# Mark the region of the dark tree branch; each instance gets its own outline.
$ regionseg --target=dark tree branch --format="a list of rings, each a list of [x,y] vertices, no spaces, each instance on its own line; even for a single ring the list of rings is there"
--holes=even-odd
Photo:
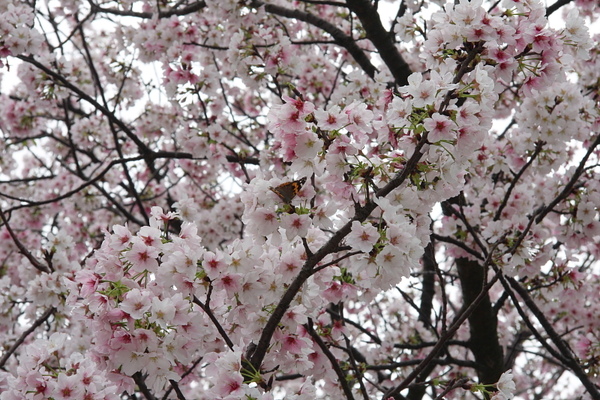
[[[515,336],[513,342],[510,346],[507,346],[507,353],[505,354],[504,367],[505,370],[512,369],[515,361],[521,350],[520,348],[523,343],[533,334],[529,329],[518,332]]]
[[[401,368],[409,367],[418,365],[424,361],[424,359],[413,359],[411,360],[403,361],[386,364],[374,365],[370,365],[366,367],[367,370],[380,371],[384,370],[388,370],[392,371]],[[466,360],[462,360],[443,358],[434,358],[430,360],[430,363],[436,366],[441,365],[441,366],[450,365],[457,365],[463,367],[476,369],[478,366],[478,364],[472,361]]]
[[[556,11],[565,5],[573,1],[574,0],[557,0],[556,2],[547,8],[545,16],[548,17]]]
[[[192,302],[198,305],[208,316],[211,320],[225,342],[230,349],[233,350],[234,345],[222,326],[208,306],[208,299],[206,305],[199,300],[195,295]]]
[[[362,325],[345,317],[343,317],[336,311],[332,307],[328,307],[326,311],[335,319],[341,320],[345,323],[351,325],[357,329],[363,334],[367,335],[375,344],[381,345],[382,343],[381,339]]]
[[[497,329],[498,323],[496,314],[493,310],[489,295],[487,294],[479,300],[479,304],[468,317],[470,334],[469,347],[475,357],[475,361],[482,367],[477,369],[480,383],[489,384],[497,382],[504,370],[504,357],[502,347],[499,343]],[[464,258],[458,258],[456,262],[461,285],[464,307],[468,306],[478,298],[484,286],[488,270],[477,262]]]
[[[590,156],[594,153],[595,149],[600,145],[600,134],[596,134],[596,138],[592,144],[589,147],[586,153],[578,165],[570,180],[565,186],[561,192],[548,206],[544,207],[536,217],[535,221],[537,223],[541,222],[544,217],[560,202],[569,196],[572,192],[578,180],[585,171],[585,165]]]
[[[469,382],[468,378],[464,378],[454,381],[450,384],[437,396],[435,400],[441,400],[445,398],[444,396],[450,392],[451,391],[458,388],[463,387]]]
[[[44,312],[28,329],[21,334],[21,335],[9,349],[5,351],[5,352],[0,360],[0,369],[3,369],[6,362],[10,357],[16,350],[25,340],[28,336],[32,333],[41,325],[52,315],[56,312],[56,308],[52,307]]]
[[[93,12],[109,14],[114,15],[134,17],[146,19],[152,19],[155,13],[149,12],[138,12],[121,10],[109,8],[103,8],[94,3],[92,0],[88,0]],[[167,18],[173,16],[184,16],[199,11],[205,7],[207,7],[205,1],[198,1],[188,6],[178,9],[173,9],[166,11],[160,11],[158,14],[158,18]]]
[[[2,221],[2,225],[4,225],[13,241],[19,250],[19,252],[25,256],[35,268],[41,272],[50,273],[52,272],[51,264],[49,259],[47,259],[48,265],[43,264],[28,250],[25,247],[21,242],[9,224],[7,219],[2,209],[0,209],[0,218]]]
[[[136,373],[132,375],[133,381],[134,380],[138,387],[140,391],[144,396],[147,400],[156,400],[156,399],[150,390],[147,386],[145,382],[145,377],[140,373],[142,372],[136,372]]]
[[[521,297],[529,309],[540,323],[560,353],[559,359],[563,360],[564,364],[575,374],[587,390],[593,399],[600,399],[600,390],[590,379],[577,361],[573,353],[566,343],[555,330],[551,323],[547,319],[542,311],[537,306],[525,288],[523,288],[519,282],[510,277],[506,277],[503,283],[505,289],[512,289]],[[512,299],[516,304],[516,299]]]
[[[36,201],[12,196],[4,193],[0,193],[1,196],[15,200],[25,204],[20,204],[11,208],[10,210],[15,210],[27,207],[36,206],[53,203],[70,197],[80,192],[87,187],[94,184],[104,177],[114,165],[134,161],[143,160],[142,156],[139,156],[130,158],[114,160],[108,163],[108,165],[96,176],[83,183],[83,184],[63,194],[50,199]]]
[[[181,376],[181,380],[182,380],[187,376],[192,373],[192,372],[200,362],[201,362],[203,358],[201,357],[195,361],[194,362],[191,367],[186,370]],[[172,384],[171,387],[165,391],[164,396],[163,394],[162,400],[167,400],[171,391],[174,390],[174,386]]]
[[[172,379],[170,379],[169,382],[171,385],[171,386],[176,393],[179,400],[186,400],[185,396],[184,395],[179,387],[178,383]]]
[[[346,335],[343,335],[346,347],[346,351],[349,357],[349,362],[354,372],[356,379],[359,384],[360,390],[365,400],[369,400],[366,388],[363,381],[364,377],[360,367],[357,365],[356,361],[362,363],[366,363],[366,359],[357,349],[352,346],[350,341]]]
[[[452,324],[444,335],[439,340],[426,358],[422,360],[420,364],[397,386],[384,394],[384,398],[394,396],[410,385],[412,381],[420,375],[425,369],[429,368],[429,364],[446,345],[446,343],[456,332],[465,321],[478,306],[481,301],[487,296],[490,289],[496,283],[500,276],[500,273],[496,273],[496,275],[483,287],[481,292],[473,301],[459,316]],[[486,264],[491,261],[488,256]]]
[[[423,271],[422,282],[423,287],[421,297],[421,301],[418,320],[422,322],[427,326],[431,326],[431,314],[433,307],[433,299],[435,294],[435,290],[434,286],[435,282],[435,272],[437,264],[435,258],[435,249],[432,241],[425,247],[424,254],[422,258]]]
[[[121,129],[138,147],[141,154],[146,154],[150,151],[144,143],[118,118],[112,112],[102,105],[89,95],[71,83],[63,76],[44,65],[36,60],[31,56],[18,55],[17,57],[23,61],[33,65],[47,74],[58,84],[68,89],[90,104],[104,115],[113,123]]]
[[[502,214],[502,212],[508,203],[510,196],[512,192],[519,180],[526,170],[530,167],[542,150],[545,143],[543,142],[536,142],[535,145],[535,149],[533,153],[530,157],[526,164],[523,166],[512,180],[506,192],[502,202],[497,209],[493,219],[495,221],[499,220]]]
[[[333,369],[338,377],[338,382],[342,388],[347,400],[354,400],[353,394],[351,389],[348,384],[348,381],[345,374],[342,370],[335,356],[331,352],[321,338],[317,332],[316,332],[313,327],[312,321],[309,317],[308,323],[303,325],[311,337],[319,347],[323,353],[329,360]]]
[[[109,110],[108,102],[106,100],[104,88],[99,75],[95,66],[94,60],[88,47],[87,40],[82,25],[80,24],[78,29],[80,34],[83,48],[85,53],[85,57],[96,87],[100,95],[105,109]],[[123,171],[128,183],[128,191],[130,195],[134,200],[138,207],[138,209],[146,222],[148,224],[149,218],[141,198],[136,188],[136,184],[131,176],[127,164],[122,164]],[[118,132],[115,128],[115,124],[113,120],[109,118],[108,120],[111,132],[112,131],[115,148],[120,159],[124,158],[119,139]],[[146,159],[146,163],[153,174],[155,170],[153,160]],[[150,151],[144,144],[141,148],[138,144],[138,147],[142,153],[146,153]],[[110,110],[111,114],[113,114],[115,110]]]
[[[465,243],[456,239],[447,236],[443,236],[433,233],[431,238],[441,242],[452,244],[460,248],[478,259],[483,260],[484,258],[480,253],[474,250]]]
[[[306,22],[319,28],[326,32],[333,37],[336,43],[347,50],[358,64],[369,77],[374,78],[377,71],[363,50],[359,47],[354,39],[347,35],[333,24],[314,15],[300,10],[294,10],[272,4],[266,4],[260,0],[256,0],[251,3],[256,8],[264,6],[265,11],[273,14]]]
[[[381,23],[380,17],[376,8],[372,6],[370,1],[364,0],[347,0],[347,4],[351,11],[355,13],[360,20],[362,25],[366,32],[368,37],[377,49],[379,54],[389,69],[398,85],[408,85],[408,77],[412,72],[409,66],[400,54],[393,40],[393,38],[385,29]]]

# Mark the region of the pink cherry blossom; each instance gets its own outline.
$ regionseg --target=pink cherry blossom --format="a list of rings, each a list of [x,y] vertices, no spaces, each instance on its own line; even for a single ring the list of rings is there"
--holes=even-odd
[[[316,118],[318,122],[319,127],[324,130],[338,130],[343,127],[346,123],[346,117],[341,111],[340,106],[335,105],[326,111],[317,109],[314,112]]]
[[[133,267],[132,272],[137,273],[142,272],[146,270],[152,272],[156,271],[158,267],[158,263],[156,259],[159,254],[158,249],[147,245],[140,241],[135,241],[130,250],[126,251],[126,257]]]
[[[420,108],[424,107],[427,105],[432,104],[435,98],[435,92],[436,88],[432,81],[423,80],[422,74],[418,73],[413,73],[408,78],[409,85],[402,88],[406,93],[412,97],[412,103],[413,107]]]
[[[346,240],[348,244],[354,249],[363,252],[370,252],[375,244],[379,238],[379,234],[376,228],[371,225],[366,225],[361,223],[357,221],[353,221],[352,226],[352,231],[348,235]]]
[[[410,397],[417,388],[425,399],[441,396],[463,398],[477,391],[495,400],[516,398],[599,398],[600,316],[598,259],[600,255],[600,191],[597,27],[600,11],[595,1],[545,2],[539,0],[386,2],[352,0],[347,2],[169,1],[31,1],[0,1],[0,277],[0,400],[160,398],[295,400]]]
[[[454,125],[449,118],[438,113],[434,113],[431,118],[426,119],[423,124],[425,128],[429,133],[428,138],[431,143],[436,143],[442,140],[450,140],[454,138],[453,131]]]
[[[152,297],[150,293],[146,291],[143,292],[136,288],[128,292],[127,293],[125,298],[120,305],[121,309],[126,312],[134,319],[141,319],[145,312],[149,311],[151,305],[151,301]]]

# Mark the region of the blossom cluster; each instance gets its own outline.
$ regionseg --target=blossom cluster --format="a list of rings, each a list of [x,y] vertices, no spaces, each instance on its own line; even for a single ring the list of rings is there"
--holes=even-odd
[[[133,234],[124,226],[115,226],[88,267],[77,274],[75,280],[80,287],[79,294],[83,299],[81,314],[91,327],[93,342],[90,352],[97,364],[104,370],[112,372],[111,378],[120,389],[131,392],[135,385],[130,377],[139,372],[153,378],[145,382],[154,390],[163,390],[170,380],[175,380],[198,360],[210,363],[206,371],[212,385],[208,392],[219,398],[238,398],[243,395],[255,395],[256,387],[243,385],[245,377],[255,372],[242,364],[242,351],[250,345],[248,339],[260,332],[272,309],[299,268],[303,250],[295,245],[283,248],[266,241],[262,256],[256,249],[239,241],[224,251],[207,251],[202,245],[194,223],[184,223],[178,236],[170,236],[159,227],[176,217],[155,207],[150,225]],[[332,280],[332,271],[324,272],[314,277],[281,322],[275,345],[270,350],[272,357],[265,366],[266,370],[298,371],[325,370],[325,360],[302,326],[309,316],[327,323],[321,309],[330,301],[339,301],[341,295],[355,293]]]
[[[32,29],[34,16],[31,9],[19,2],[7,1],[0,5],[0,67],[4,66],[7,56],[13,56],[24,53],[35,53],[39,51],[42,45],[43,38],[36,29]]]
[[[19,56],[17,76],[21,84],[0,98],[0,251],[0,331],[11,345],[0,352],[0,399],[112,399],[141,392],[198,399],[293,399],[381,397],[403,382],[441,339],[445,355],[429,368],[432,386],[444,375],[454,382],[476,375],[481,363],[467,345],[476,324],[459,326],[450,342],[447,329],[468,306],[463,299],[455,262],[469,260],[505,280],[516,278],[565,341],[569,342],[586,374],[597,383],[600,342],[596,296],[600,234],[598,159],[600,116],[597,73],[600,57],[584,24],[599,12],[581,0],[564,15],[564,28],[549,27],[543,2],[536,0],[462,1],[452,4],[404,2],[387,35],[374,35],[359,11],[362,1],[334,2],[187,2],[136,0],[79,3],[75,0],[48,3],[46,9],[13,0],[0,4],[0,68]],[[517,385],[530,394],[558,367],[523,327],[528,314],[515,311],[508,286],[497,284],[486,293],[500,327],[496,335],[505,352],[527,348],[509,371],[477,386],[498,400],[513,398]],[[406,70],[385,58],[395,49]]]
[[[19,368],[19,373],[14,377],[8,374],[2,374],[3,386],[3,391],[0,396],[4,400],[32,399],[37,400],[52,398],[56,400],[81,399],[115,400],[119,399],[117,385],[108,383],[108,373],[97,369],[97,365],[92,359],[81,353],[72,345],[66,333],[54,333],[47,339],[39,339],[26,346],[21,358]]]

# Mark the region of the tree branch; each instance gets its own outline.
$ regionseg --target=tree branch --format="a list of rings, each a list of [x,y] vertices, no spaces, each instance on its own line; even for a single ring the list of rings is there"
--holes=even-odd
[[[303,325],[311,337],[319,347],[323,353],[329,360],[333,369],[338,377],[338,382],[342,388],[347,400],[354,400],[353,394],[351,389],[348,384],[348,381],[345,374],[342,370],[337,360],[320,337],[316,331],[315,333],[313,326],[312,321],[309,317],[309,322]]]
[[[10,357],[16,350],[34,330],[41,325],[52,315],[56,312],[56,308],[52,307],[44,312],[28,329],[21,334],[21,335],[10,348],[4,354],[0,360],[0,369],[3,369],[5,364]]]
[[[333,37],[336,43],[346,49],[358,64],[369,77],[374,78],[377,70],[366,55],[353,38],[347,35],[333,24],[314,15],[300,10],[293,10],[280,6],[272,4],[267,4],[258,0],[253,0],[251,6],[258,8],[264,6],[265,11],[270,13],[288,18],[292,18],[309,23],[323,30]]]
[[[542,326],[560,353],[564,362],[578,378],[594,399],[600,399],[600,390],[589,378],[575,358],[574,354],[556,331],[550,322],[546,318],[543,312],[537,306],[527,291],[514,278],[506,277],[505,279],[513,290],[517,292]]]
[[[19,252],[25,256],[35,268],[41,272],[49,273],[53,272],[49,265],[48,266],[43,264],[33,256],[30,251],[26,249],[12,229],[8,222],[3,210],[0,208],[0,218],[2,221],[2,223],[6,228],[10,236],[15,244],[19,250]]]
[[[479,295],[474,300],[460,315],[453,323],[448,330],[440,339],[428,355],[399,385],[384,394],[384,398],[397,395],[404,389],[408,387],[411,382],[420,374],[446,345],[446,343],[456,332],[460,328],[464,322],[471,314],[479,304],[487,295],[492,286],[497,282],[500,276],[499,271],[482,289]]]
[[[545,16],[548,17],[556,11],[565,5],[573,1],[574,0],[559,0],[547,8]]]
[[[347,0],[347,4],[351,11],[355,13],[360,20],[362,25],[366,32],[369,39],[377,49],[379,54],[394,77],[397,84],[402,86],[408,84],[407,80],[412,71],[399,52],[393,40],[393,38],[385,29],[381,23],[379,14],[369,1],[361,0]]]
[[[152,19],[155,13],[149,12],[138,12],[121,10],[109,8],[102,8],[90,0],[89,3],[93,12],[124,16],[134,17],[148,19]],[[173,16],[181,16],[190,14],[198,11],[206,7],[206,1],[199,1],[190,5],[180,9],[173,9],[166,11],[160,11],[158,14],[158,18],[167,18]]]

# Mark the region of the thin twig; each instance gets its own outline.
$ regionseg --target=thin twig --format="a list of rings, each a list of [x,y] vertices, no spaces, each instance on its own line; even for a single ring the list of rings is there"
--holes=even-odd
[[[0,360],[0,368],[3,368],[5,364],[10,357],[16,350],[35,329],[41,325],[52,315],[56,312],[56,308],[52,307],[44,312],[28,329],[21,334],[21,335],[10,348],[4,354]]]

